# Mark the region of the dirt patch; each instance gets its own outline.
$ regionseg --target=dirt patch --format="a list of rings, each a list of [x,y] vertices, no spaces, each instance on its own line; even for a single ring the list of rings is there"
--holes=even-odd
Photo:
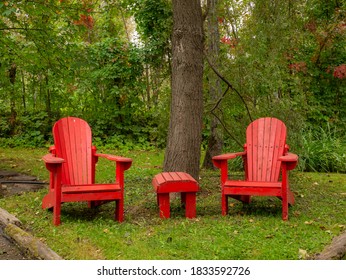
[[[0,260],[26,260],[30,259],[10,240],[5,236],[1,227],[0,228]]]
[[[33,191],[39,190],[40,189],[44,187],[45,183],[39,181],[38,182],[36,178],[32,176],[24,175],[14,172],[10,171],[0,171],[0,198],[7,196],[14,195],[18,195],[24,192]]]
[[[36,191],[46,186],[43,182],[39,182],[35,177],[25,175],[10,171],[0,171],[0,198],[13,195],[19,195],[25,192],[32,191]],[[6,236],[0,223],[0,260],[27,260],[32,259],[28,255],[21,251],[17,245],[13,243],[11,239]]]

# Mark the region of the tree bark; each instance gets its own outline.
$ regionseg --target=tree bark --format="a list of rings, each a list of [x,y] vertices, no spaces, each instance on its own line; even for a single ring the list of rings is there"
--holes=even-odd
[[[203,93],[202,89],[203,79],[203,36],[202,13],[200,0],[173,0],[173,24],[172,47],[172,78],[171,82],[172,92],[171,100],[170,119],[167,144],[164,163],[164,171],[180,171],[189,173],[197,180],[199,179],[200,159],[202,132],[203,102]]]
[[[17,118],[16,103],[16,99],[15,84],[17,72],[17,65],[14,63],[12,63],[10,69],[8,70],[9,72],[9,77],[11,85],[10,96],[10,109],[11,113],[10,120],[10,124],[11,130],[10,134],[12,135],[14,134]]]
[[[220,39],[219,32],[217,16],[217,10],[218,0],[208,0],[207,35],[208,33],[208,56],[213,65],[218,66],[219,47],[219,43]],[[212,157],[221,153],[223,144],[222,137],[222,131],[219,126],[219,122],[215,116],[211,114],[210,125],[210,134],[208,140],[208,144],[203,164],[203,167],[209,169],[215,169],[215,168],[212,162]],[[208,74],[209,88],[209,96],[210,100],[214,103],[221,97],[222,93],[219,77],[211,70]]]

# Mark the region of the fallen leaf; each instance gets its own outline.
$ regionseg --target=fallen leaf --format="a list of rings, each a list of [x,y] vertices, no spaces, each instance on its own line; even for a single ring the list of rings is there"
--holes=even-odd
[[[298,254],[299,259],[306,259],[310,256],[309,255],[306,250],[302,249],[299,249]]]
[[[321,231],[322,230],[326,230],[327,228],[324,226],[320,226]]]
[[[299,211],[295,211],[294,210],[293,215],[296,217],[300,216],[301,213]]]

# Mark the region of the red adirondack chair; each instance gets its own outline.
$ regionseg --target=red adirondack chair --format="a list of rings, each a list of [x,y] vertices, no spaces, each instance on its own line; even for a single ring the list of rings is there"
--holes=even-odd
[[[133,159],[112,155],[96,153],[96,149],[92,144],[92,135],[91,130],[87,122],[81,119],[73,117],[66,117],[57,121],[53,127],[54,146],[50,147],[50,153],[44,156],[43,160],[50,173],[50,182],[48,194],[43,197],[42,204],[42,209],[53,209],[53,222],[55,226],[60,224],[61,203],[70,202],[87,201],[90,207],[94,206],[110,201],[116,201],[115,216],[115,220],[122,222],[124,217],[124,171],[130,168]],[[110,160],[115,162],[115,182],[107,184],[95,184],[95,167],[96,163],[100,157]]]
[[[220,169],[221,175],[222,205],[222,215],[227,215],[228,211],[228,197],[232,197],[245,203],[250,203],[250,196],[274,196],[282,199],[282,220],[288,220],[288,205],[294,205],[294,196],[289,187],[288,176],[288,170],[292,170],[296,167],[298,160],[298,156],[289,152],[289,147],[286,143],[286,127],[283,122],[275,118],[271,118],[267,117],[256,120],[247,127],[246,134],[246,143],[242,152],[224,154],[213,157],[213,162],[216,167]],[[245,176],[244,180],[230,180],[228,172],[228,160],[238,157],[242,156],[245,172]]]

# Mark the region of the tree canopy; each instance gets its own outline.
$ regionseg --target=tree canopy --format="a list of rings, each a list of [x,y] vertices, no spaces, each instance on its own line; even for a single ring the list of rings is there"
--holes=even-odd
[[[51,126],[60,117],[70,115],[81,117],[87,120],[93,128],[95,141],[114,148],[153,147],[165,148],[168,130],[171,83],[173,14],[171,1],[167,0],[55,0],[11,1],[0,2],[0,145],[11,146],[42,146],[49,142]],[[202,16],[204,27],[204,69],[203,84],[204,104],[202,146],[206,150],[213,128],[216,124],[221,133],[225,149],[237,149],[244,140],[244,129],[251,120],[263,116],[272,116],[280,118],[288,125],[292,144],[308,163],[307,145],[324,137],[327,141],[333,139],[333,146],[343,152],[346,120],[346,12],[345,1],[300,0],[243,0],[221,1],[202,1]],[[218,48],[217,55],[211,52],[211,42]],[[211,82],[219,87],[217,91],[213,90]],[[210,32],[212,23],[217,32]],[[304,169],[309,170],[307,163]]]

